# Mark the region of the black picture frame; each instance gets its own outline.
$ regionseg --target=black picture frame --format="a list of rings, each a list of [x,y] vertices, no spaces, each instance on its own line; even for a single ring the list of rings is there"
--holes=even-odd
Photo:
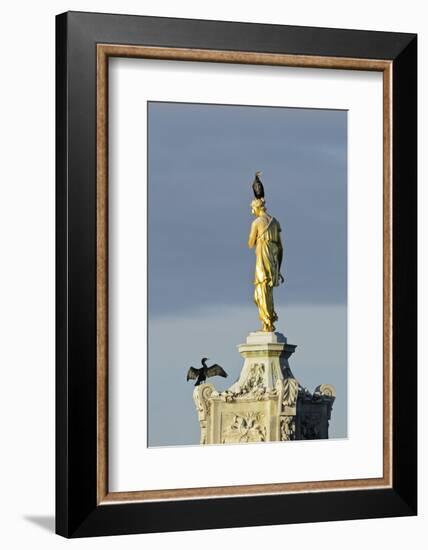
[[[56,17],[56,389],[56,533],[66,537],[77,537],[326,521],[416,515],[417,508],[417,142],[417,35],[410,34],[137,16],[68,12]],[[97,65],[96,48],[99,43],[320,56],[392,61],[392,305],[392,333],[393,473],[392,487],[379,489],[343,490],[236,497],[99,504],[97,498],[97,352],[96,277],[97,271],[96,238],[97,107],[96,100]]]

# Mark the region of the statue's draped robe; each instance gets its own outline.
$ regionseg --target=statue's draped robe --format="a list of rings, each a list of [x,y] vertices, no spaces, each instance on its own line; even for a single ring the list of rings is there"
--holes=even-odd
[[[273,294],[273,287],[278,286],[280,282],[279,258],[282,251],[282,247],[280,235],[281,229],[279,222],[274,217],[268,218],[269,217],[258,218],[264,221],[259,226],[258,237],[256,243],[256,263],[254,283],[255,287],[254,294],[254,299],[259,311],[259,316],[264,326],[270,330],[274,329],[273,324],[278,318],[274,309]]]

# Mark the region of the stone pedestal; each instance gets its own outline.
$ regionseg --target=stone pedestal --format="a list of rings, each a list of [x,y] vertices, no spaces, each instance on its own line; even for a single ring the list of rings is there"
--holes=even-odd
[[[311,439],[306,435],[328,436],[328,424],[335,395],[334,387],[328,385],[318,386],[313,395],[300,385],[293,375],[288,362],[289,357],[294,353],[296,346],[287,343],[287,339],[280,333],[252,332],[248,336],[245,344],[241,344],[238,349],[245,361],[238,380],[224,392],[218,393],[212,384],[203,384],[196,387],[193,394],[201,429],[200,444],[244,443],[249,442],[282,441],[296,439]],[[299,411],[305,415],[300,418]]]

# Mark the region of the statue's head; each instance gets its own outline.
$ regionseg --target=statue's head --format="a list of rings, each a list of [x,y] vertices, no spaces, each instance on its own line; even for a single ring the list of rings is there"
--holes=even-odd
[[[251,203],[251,209],[252,213],[256,216],[260,216],[262,213],[266,211],[265,203],[265,199],[263,198],[259,198],[261,199],[254,199]]]

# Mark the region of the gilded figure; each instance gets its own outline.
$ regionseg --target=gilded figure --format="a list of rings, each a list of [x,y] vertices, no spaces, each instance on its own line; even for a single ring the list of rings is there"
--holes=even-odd
[[[254,301],[258,308],[259,315],[262,325],[262,331],[267,332],[271,332],[275,331],[275,327],[274,323],[279,319],[274,309],[273,288],[285,281],[280,271],[283,257],[283,248],[281,238],[281,227],[278,221],[272,216],[267,213],[264,196],[253,200],[251,204],[251,211],[256,217],[251,226],[248,242],[250,249],[255,247],[256,261],[254,283]]]

